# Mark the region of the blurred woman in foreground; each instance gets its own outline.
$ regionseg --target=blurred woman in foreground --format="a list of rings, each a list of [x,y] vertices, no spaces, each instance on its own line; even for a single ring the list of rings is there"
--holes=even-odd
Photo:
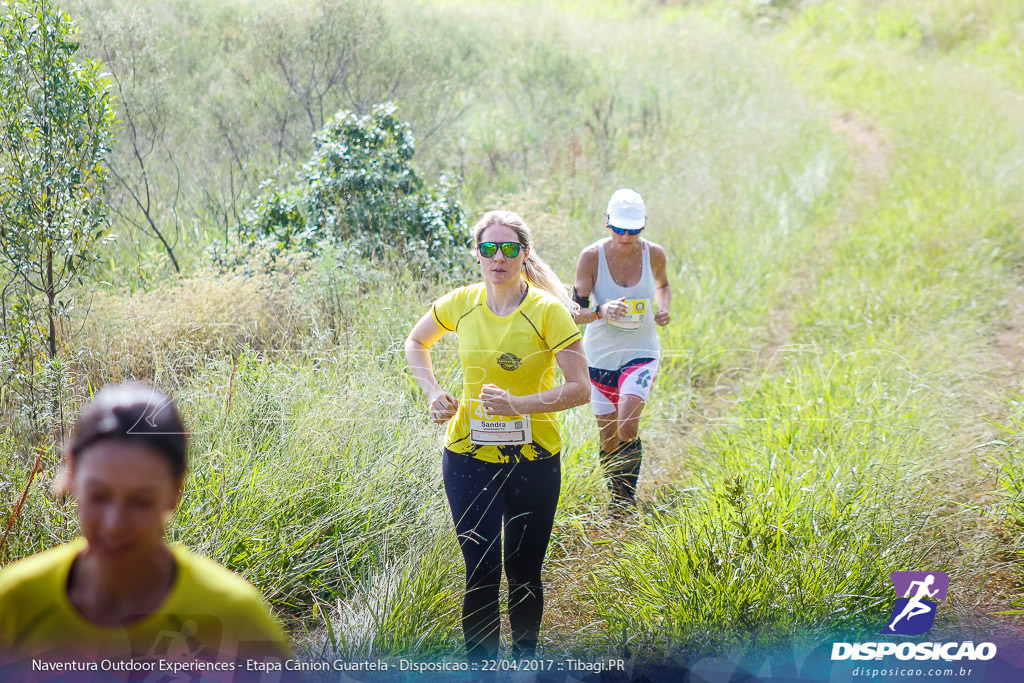
[[[255,587],[215,562],[165,542],[165,528],[181,497],[187,466],[187,434],[174,403],[164,394],[144,384],[123,384],[104,387],[82,412],[65,449],[65,472],[55,488],[76,498],[82,537],[7,566],[0,574],[0,663],[29,657],[63,661],[156,660],[216,663],[243,658],[290,657],[288,642]]]

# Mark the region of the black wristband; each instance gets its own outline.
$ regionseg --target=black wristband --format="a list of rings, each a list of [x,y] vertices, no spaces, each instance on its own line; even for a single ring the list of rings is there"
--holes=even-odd
[[[590,304],[590,296],[583,297],[579,295],[577,290],[575,286],[573,288],[573,301],[579,305],[581,309],[589,308]]]

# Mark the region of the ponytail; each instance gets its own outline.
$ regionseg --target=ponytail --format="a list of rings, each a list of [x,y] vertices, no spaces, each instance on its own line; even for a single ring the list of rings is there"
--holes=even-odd
[[[541,259],[533,245],[530,229],[519,215],[513,212],[504,210],[494,210],[486,213],[473,227],[472,234],[475,242],[479,241],[480,234],[488,227],[495,225],[502,225],[511,229],[516,233],[519,240],[528,250],[523,266],[523,277],[530,284],[549,293],[561,303],[574,315],[579,312],[580,306],[569,297],[568,289],[549,265]]]
[[[532,247],[524,261],[523,274],[527,282],[549,293],[567,308],[571,314],[575,315],[579,313],[580,307],[568,294],[568,288],[564,285],[550,266],[540,258],[540,257]]]

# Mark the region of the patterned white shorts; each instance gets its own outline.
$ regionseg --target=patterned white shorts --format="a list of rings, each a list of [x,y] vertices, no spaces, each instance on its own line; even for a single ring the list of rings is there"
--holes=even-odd
[[[659,359],[651,358],[641,358],[630,361],[617,370],[608,370],[590,367],[589,372],[591,383],[591,404],[595,415],[605,415],[616,412],[620,396],[628,394],[637,396],[646,402],[649,396],[660,365]]]

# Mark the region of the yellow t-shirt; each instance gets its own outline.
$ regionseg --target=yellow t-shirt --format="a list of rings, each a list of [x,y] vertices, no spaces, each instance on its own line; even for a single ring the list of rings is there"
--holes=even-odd
[[[459,354],[463,373],[463,389],[457,413],[449,423],[445,447],[454,452],[469,455],[488,462],[510,462],[524,458],[530,460],[551,457],[560,452],[563,443],[553,413],[534,413],[529,416],[532,433],[532,442],[516,445],[473,444],[470,434],[470,399],[478,399],[483,384],[492,383],[515,395],[526,395],[544,391],[554,386],[556,365],[554,354],[581,339],[579,330],[566,308],[550,294],[529,286],[525,297],[515,311],[505,316],[497,316],[486,304],[486,289],[483,282],[453,290],[435,302],[432,309],[434,318],[441,327],[458,335]]]
[[[67,593],[67,580],[74,559],[88,544],[81,538],[16,562],[0,572],[0,657],[33,657],[69,661],[123,660],[129,657],[139,660],[222,661],[245,657],[290,657],[291,651],[288,642],[256,588],[213,560],[197,555],[180,546],[170,546],[178,567],[172,590],[157,611],[123,628],[103,627],[89,622],[72,606]]]

